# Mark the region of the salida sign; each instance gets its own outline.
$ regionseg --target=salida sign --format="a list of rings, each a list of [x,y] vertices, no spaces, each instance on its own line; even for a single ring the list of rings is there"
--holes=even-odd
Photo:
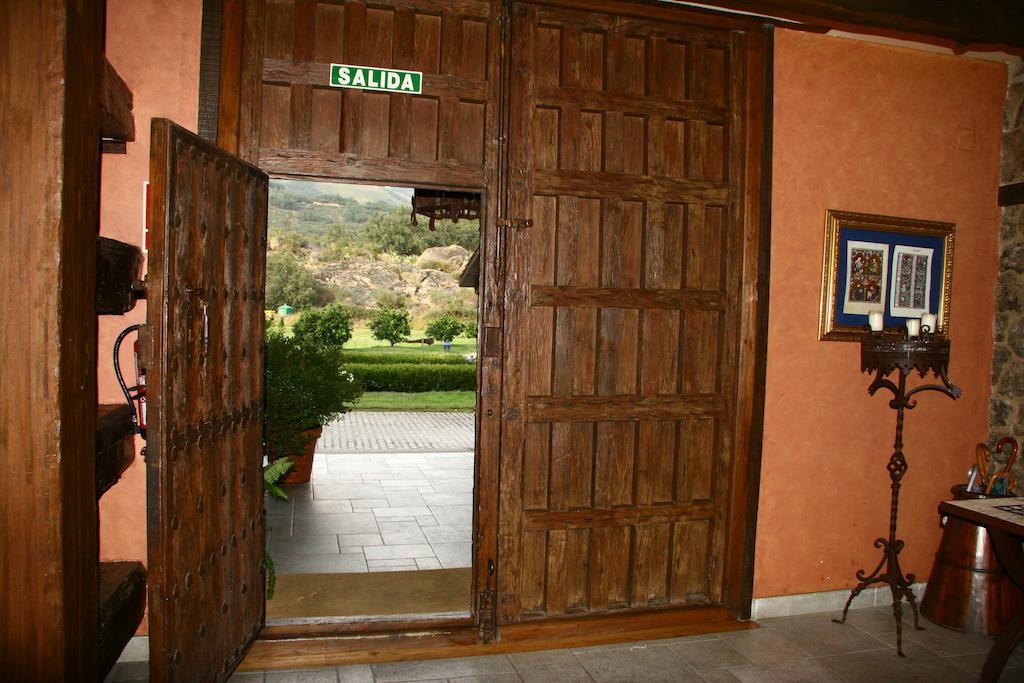
[[[340,64],[332,64],[330,74],[330,85],[334,87],[351,88],[389,92],[417,94],[422,93],[422,72],[364,66]]]

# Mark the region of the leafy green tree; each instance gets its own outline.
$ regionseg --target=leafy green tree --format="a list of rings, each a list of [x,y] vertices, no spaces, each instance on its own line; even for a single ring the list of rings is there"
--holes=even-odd
[[[435,319],[427,325],[426,330],[427,335],[446,342],[450,342],[464,330],[464,323],[453,316],[446,313]]]
[[[422,218],[417,225],[412,225],[408,210],[403,208],[396,208],[386,212],[380,212],[364,224],[361,233],[361,238],[367,247],[374,253],[390,253],[402,255],[417,256],[430,247],[457,244],[471,251],[479,244],[479,225],[477,221],[461,221],[457,224],[446,221],[439,221],[434,231],[429,230],[426,218]]]
[[[310,343],[325,346],[341,347],[351,339],[352,333],[352,317],[342,304],[334,304],[325,308],[308,310],[302,313],[293,328],[293,336],[297,338],[300,343]]]
[[[478,332],[478,326],[477,321],[474,319],[468,321],[464,323],[464,327],[462,333],[462,335],[468,338],[477,338]]]
[[[403,308],[381,308],[369,323],[372,336],[379,340],[388,341],[392,347],[398,342],[408,337],[411,333],[411,328],[409,312]]]
[[[315,304],[318,296],[317,284],[311,273],[306,269],[295,255],[287,252],[274,252],[267,255],[266,307],[275,309],[286,303],[298,309],[307,308]]]

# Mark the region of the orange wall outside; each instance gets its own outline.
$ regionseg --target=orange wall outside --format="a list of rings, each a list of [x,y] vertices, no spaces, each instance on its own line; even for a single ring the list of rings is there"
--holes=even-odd
[[[923,395],[920,407],[908,414],[906,440],[910,469],[905,479],[900,522],[906,543],[905,568],[926,577],[939,536],[935,507],[954,483],[962,480],[975,442],[986,437],[998,215],[996,199],[1000,123],[1005,91],[1005,66],[802,33],[778,30],[776,43],[771,300],[765,431],[755,579],[756,597],[850,587],[854,571],[876,561],[872,540],[886,531],[889,482],[884,469],[891,448],[893,416],[882,396],[866,397],[867,376],[859,375],[857,345],[816,341],[824,214],[830,208],[950,221],[957,223],[952,321],[953,345],[951,376],[965,391],[957,403],[940,396]],[[108,0],[107,56],[133,91],[137,138],[125,156],[103,156],[102,234],[139,244],[143,182],[148,176],[150,118],[168,117],[194,131],[197,113],[201,0],[167,3],[150,0]],[[105,559],[145,559],[145,467],[140,457],[101,502],[101,556]],[[100,319],[100,401],[120,401],[108,356],[118,330],[144,319],[144,305],[123,318]]]
[[[817,341],[825,211],[833,209],[954,222],[956,226],[951,323],[951,379],[964,390],[958,402],[936,393],[921,393],[918,407],[907,413],[904,441],[909,466],[901,492],[899,529],[907,545],[901,557],[904,570],[926,580],[940,536],[936,507],[954,484],[963,482],[977,442],[986,440],[990,386],[994,286],[997,268],[999,138],[1007,83],[1005,65],[786,30],[776,31],[770,302],[764,443],[755,563],[755,598],[852,587],[857,568],[871,569],[881,556],[871,543],[888,530],[889,479],[885,467],[892,450],[895,416],[882,392],[868,397],[869,376],[860,374],[858,344]]]
[[[129,144],[126,155],[104,154],[102,163],[101,210],[101,235],[140,245],[143,210],[143,182],[148,178],[150,123],[153,117],[171,118],[188,129],[195,131],[198,117],[198,81],[200,48],[201,0],[177,0],[173,2],[156,2],[152,0],[107,0],[106,55],[133,93],[136,142]],[[100,499],[100,553],[102,559],[146,559],[145,465],[140,455],[120,481]],[[141,303],[135,310],[123,317],[101,316],[99,328],[99,399],[101,403],[118,403],[124,401],[115,381],[110,355],[116,335],[129,324],[145,321],[145,304]],[[134,372],[129,340],[122,355],[122,367],[129,376]]]

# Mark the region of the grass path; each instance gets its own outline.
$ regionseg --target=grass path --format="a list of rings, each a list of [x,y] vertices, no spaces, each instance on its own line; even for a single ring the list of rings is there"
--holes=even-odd
[[[442,392],[424,392],[410,393],[388,392],[366,392],[352,408],[356,410],[391,411],[466,412],[474,412],[476,401],[475,391],[444,391]]]

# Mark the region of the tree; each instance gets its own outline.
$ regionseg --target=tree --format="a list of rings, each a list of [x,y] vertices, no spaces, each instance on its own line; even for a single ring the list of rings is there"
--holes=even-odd
[[[293,335],[301,343],[309,343],[324,346],[341,347],[351,339],[352,333],[352,319],[345,307],[340,304],[336,304],[320,309],[311,309],[303,312],[293,327]]]
[[[318,295],[316,282],[311,273],[303,267],[300,261],[295,255],[286,252],[280,253],[274,252],[267,255],[266,296],[266,306],[275,309],[282,305],[287,304],[299,309],[314,305]]]
[[[418,225],[412,225],[408,210],[400,207],[387,212],[382,211],[364,224],[361,233],[362,240],[372,252],[417,256],[430,247],[457,244],[472,252],[479,243],[479,221],[463,220],[456,224],[446,221],[437,221],[435,231],[429,230],[426,218],[421,218]]]
[[[464,328],[462,332],[463,336],[470,338],[477,338],[478,332],[478,326],[477,321],[474,319],[464,323]]]
[[[428,324],[426,328],[426,335],[439,339],[444,342],[450,342],[463,331],[465,324],[451,315],[446,313],[435,319]]]
[[[370,322],[369,326],[373,337],[379,340],[388,341],[392,346],[406,338],[411,334],[411,329],[409,312],[403,308],[381,308]]]

